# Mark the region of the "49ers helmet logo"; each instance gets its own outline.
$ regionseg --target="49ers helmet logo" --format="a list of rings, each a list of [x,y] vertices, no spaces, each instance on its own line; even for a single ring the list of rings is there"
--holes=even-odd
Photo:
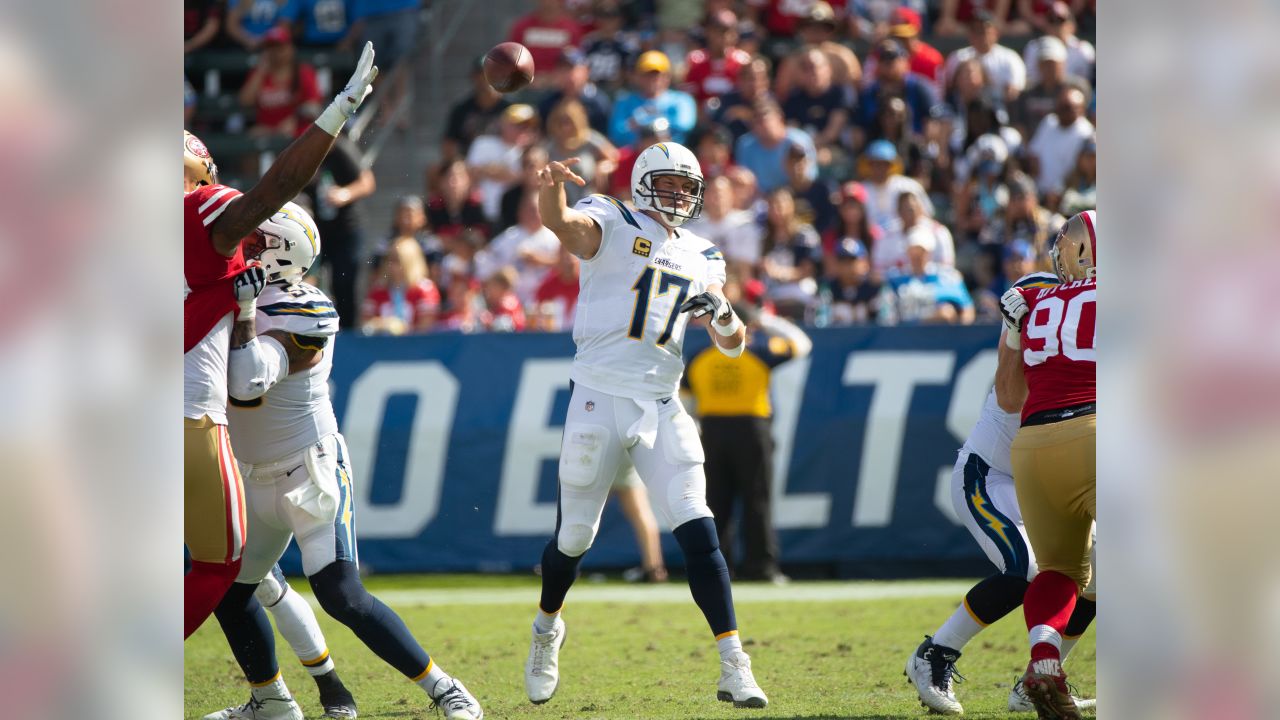
[[[188,151],[200,158],[210,158],[210,154],[207,148],[201,140],[192,134],[186,134],[185,139],[185,146]]]

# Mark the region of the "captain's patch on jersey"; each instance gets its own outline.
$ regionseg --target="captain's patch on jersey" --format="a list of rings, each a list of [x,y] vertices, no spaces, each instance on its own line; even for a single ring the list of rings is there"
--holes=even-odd
[[[642,237],[636,237],[634,241],[632,250],[633,254],[646,258],[650,256],[652,242],[651,241]]]

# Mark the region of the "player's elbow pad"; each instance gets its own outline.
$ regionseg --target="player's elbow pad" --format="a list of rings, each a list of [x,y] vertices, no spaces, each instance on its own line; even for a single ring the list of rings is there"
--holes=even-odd
[[[260,336],[255,338],[242,348],[232,349],[229,354],[228,391],[230,396],[239,400],[251,400],[261,397],[273,386],[287,376],[289,363],[285,349],[277,340],[268,336]]]

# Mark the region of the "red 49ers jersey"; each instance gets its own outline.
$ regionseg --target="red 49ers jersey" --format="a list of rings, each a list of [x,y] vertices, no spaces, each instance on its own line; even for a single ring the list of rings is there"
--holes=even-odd
[[[184,353],[189,351],[204,338],[219,320],[237,308],[231,288],[232,278],[245,268],[240,249],[231,257],[224,257],[214,249],[211,237],[211,227],[230,202],[241,195],[240,191],[221,185],[206,185],[184,195]]]
[[[1096,401],[1096,279],[1090,278],[1052,287],[1019,289],[1029,308],[1025,317],[1021,334],[1022,352],[1028,395],[1022,411],[1022,421],[1038,412],[1069,407]]]

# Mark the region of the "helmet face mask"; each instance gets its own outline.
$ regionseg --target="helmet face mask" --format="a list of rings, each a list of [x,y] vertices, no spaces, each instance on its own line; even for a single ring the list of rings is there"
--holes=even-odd
[[[703,205],[705,183],[698,160],[689,149],[676,143],[657,143],[644,150],[637,159],[632,175],[632,202],[639,210],[651,210],[658,213],[667,225],[674,228],[700,216]],[[658,188],[659,178],[670,177],[678,189]],[[684,192],[684,180],[692,181],[693,187],[691,192]]]
[[[268,283],[280,283],[292,285],[301,281],[318,257],[320,250],[320,240],[318,231],[313,220],[305,210],[291,201],[284,206],[255,230],[252,240],[247,241],[244,248],[245,261],[256,259],[261,262]]]

